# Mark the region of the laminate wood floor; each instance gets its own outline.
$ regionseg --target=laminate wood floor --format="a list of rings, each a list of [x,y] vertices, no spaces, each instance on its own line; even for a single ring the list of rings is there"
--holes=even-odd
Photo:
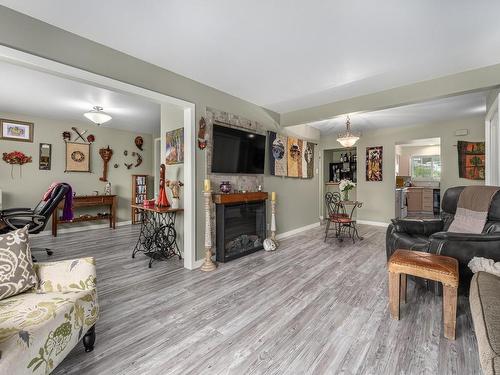
[[[400,321],[391,320],[388,309],[384,227],[359,226],[364,240],[353,245],[350,241],[339,243],[333,238],[323,244],[323,227],[283,240],[278,252],[268,253],[262,251],[222,265],[213,274],[186,270],[174,259],[147,268],[147,259],[143,256],[132,260],[130,255],[138,233],[138,227],[122,227],[114,231],[108,229],[64,235],[56,239],[41,237],[34,240],[34,246],[49,244],[56,250],[53,260],[92,255],[96,258],[98,274],[98,293],[102,314],[96,326],[97,338],[93,353],[85,353],[82,344],[78,345],[56,370],[55,374],[360,374],[480,374],[476,343],[467,298],[459,298],[456,341],[449,341],[443,338],[441,298],[409,283],[408,303],[402,306]],[[37,252],[40,262],[47,257]]]

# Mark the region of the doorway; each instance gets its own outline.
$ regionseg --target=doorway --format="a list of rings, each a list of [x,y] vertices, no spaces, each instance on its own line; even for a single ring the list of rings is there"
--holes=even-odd
[[[439,215],[440,205],[441,163],[441,145],[440,138],[427,138],[425,139],[413,139],[397,142],[395,146],[395,172],[396,176],[395,197],[395,218],[429,218]]]
[[[184,207],[183,217],[184,267],[190,269],[196,268],[195,235],[195,136],[195,104],[153,91],[142,88],[76,68],[0,45],[0,60],[57,76],[99,87],[120,93],[144,98],[162,105],[163,104],[178,106],[183,111],[183,123],[185,144],[183,169],[184,173]],[[160,150],[161,150],[163,140],[160,140]]]

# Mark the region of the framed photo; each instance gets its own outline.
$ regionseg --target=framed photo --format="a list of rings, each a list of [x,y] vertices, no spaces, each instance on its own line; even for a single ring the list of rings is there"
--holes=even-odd
[[[45,143],[40,143],[39,148],[39,170],[50,170],[51,168],[51,144]]]
[[[66,168],[65,172],[90,172],[90,144],[86,143],[66,142]]]
[[[26,142],[33,142],[33,135],[34,123],[28,122],[18,121],[14,120],[0,119],[0,139],[4,140],[8,140]]]
[[[383,177],[383,146],[379,146],[375,147],[366,147],[366,181],[382,181]]]
[[[166,133],[166,164],[178,164],[184,162],[184,128],[180,128]]]

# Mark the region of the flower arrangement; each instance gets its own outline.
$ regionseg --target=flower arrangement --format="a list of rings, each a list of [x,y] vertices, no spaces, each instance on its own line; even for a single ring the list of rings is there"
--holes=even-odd
[[[356,185],[356,184],[351,181],[347,179],[344,179],[340,181],[339,185],[339,189],[342,195],[342,199],[344,200],[348,200],[349,191],[353,189]]]
[[[12,151],[14,152],[7,153],[3,153],[3,155],[2,159],[7,163],[12,165],[17,164],[17,165],[21,165],[32,162],[32,157],[28,156],[23,153],[19,151]]]
[[[3,153],[3,155],[2,160],[11,165],[11,178],[14,178],[13,173],[14,164],[15,165],[19,165],[20,171],[20,176],[22,176],[21,167],[23,165],[27,163],[31,163],[32,161],[32,157],[26,155],[22,152],[18,151],[12,151],[14,152],[7,153]]]

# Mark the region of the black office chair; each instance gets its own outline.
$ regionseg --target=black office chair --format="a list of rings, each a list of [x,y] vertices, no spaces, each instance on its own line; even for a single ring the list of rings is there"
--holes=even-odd
[[[46,201],[41,200],[34,209],[26,208],[13,208],[0,211],[0,221],[3,221],[6,225],[5,227],[0,229],[0,234],[4,234],[14,230],[22,228],[29,224],[28,233],[33,234],[37,234],[44,230],[51,216],[54,212],[59,204],[65,197],[70,188],[69,184],[59,184],[54,190],[50,198]],[[45,251],[50,256],[54,252],[50,249],[46,248],[41,251]],[[32,248],[32,251],[36,251],[41,249]]]

